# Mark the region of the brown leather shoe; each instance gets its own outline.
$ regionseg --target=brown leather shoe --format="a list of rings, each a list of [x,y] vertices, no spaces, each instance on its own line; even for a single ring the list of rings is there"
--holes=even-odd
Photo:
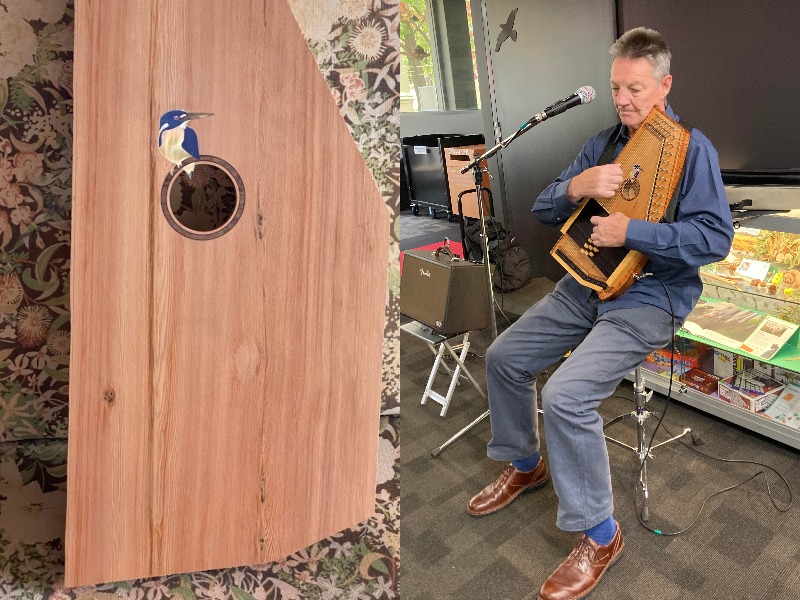
[[[538,594],[539,600],[576,600],[583,597],[595,588],[606,571],[620,556],[625,545],[618,522],[617,530],[615,536],[608,545],[601,546],[584,534],[579,538],[570,554],[548,578],[542,586]]]
[[[496,480],[471,499],[466,511],[473,516],[484,516],[495,512],[511,504],[521,493],[537,489],[543,486],[549,478],[549,472],[542,458],[540,458],[539,462],[533,471],[525,473],[519,471],[510,463]]]

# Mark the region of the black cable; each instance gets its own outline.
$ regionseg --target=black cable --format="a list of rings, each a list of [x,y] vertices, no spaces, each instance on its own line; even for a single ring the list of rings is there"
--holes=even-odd
[[[711,494],[704,499],[696,515],[686,527],[672,532],[666,532],[660,529],[653,528],[644,522],[634,499],[634,506],[639,523],[646,529],[657,535],[664,536],[679,536],[693,527],[701,515],[708,501],[715,496],[742,486],[754,479],[760,475],[764,477],[768,496],[773,507],[780,512],[787,512],[793,504],[793,494],[791,488],[786,479],[777,469],[766,464],[755,461],[736,459],[726,459],[710,455],[684,442],[681,438],[676,438],[681,444],[708,458],[722,462],[752,464],[768,469],[777,475],[783,482],[789,494],[789,499],[786,506],[782,507],[778,505],[773,495],[772,489],[764,471],[760,470],[740,483],[719,490]],[[664,426],[665,430],[670,436],[674,435]]]
[[[503,317],[508,325],[512,325],[512,322],[503,310],[503,308],[499,305],[496,304],[498,304],[496,299],[495,298],[495,303],[497,306],[497,309]]]
[[[617,398],[632,402],[634,402],[634,400],[626,396],[625,396],[618,394],[614,394],[608,397],[609,398]]]
[[[742,486],[760,475],[764,477],[768,496],[774,508],[780,512],[787,512],[793,504],[793,495],[792,490],[785,477],[775,468],[760,462],[740,459],[725,459],[713,456],[701,451],[694,446],[690,446],[679,437],[674,436],[662,422],[672,399],[672,387],[674,375],[675,355],[674,333],[673,332],[672,355],[670,362],[670,375],[666,400],[664,408],[657,421],[657,425],[652,434],[640,466],[639,479],[640,480],[656,434],[659,428],[663,427],[669,436],[674,437],[683,445],[706,457],[723,462],[753,464],[769,470],[776,474],[783,482],[789,493],[789,500],[785,508],[778,506],[772,493],[772,489],[764,471],[759,471],[742,482],[717,491],[705,498],[693,520],[685,527],[677,531],[669,532],[650,527],[642,518],[640,509],[636,502],[638,487],[638,481],[634,485],[634,506],[637,518],[641,526],[657,535],[666,536],[677,536],[683,534],[694,526],[702,513],[707,502],[715,496]],[[675,333],[675,315],[668,289],[660,278],[652,273],[639,274],[636,279],[651,276],[655,277],[663,287],[669,304],[672,321],[672,329]]]
[[[770,499],[774,507],[781,512],[786,512],[791,506],[791,490],[782,475],[778,474],[787,486],[790,492],[790,504],[784,509],[779,508],[773,498],[769,482],[766,477],[764,471],[759,471],[747,479],[739,483],[717,491],[713,493],[703,500],[700,508],[692,521],[685,528],[672,532],[666,532],[659,529],[652,528],[644,522],[637,511],[637,519],[644,528],[659,536],[677,536],[684,533],[693,527],[699,518],[707,502],[712,498],[723,493],[737,488],[747,483],[760,475],[763,475],[767,486],[767,491]],[[772,467],[767,467],[774,471]]]
[[[769,470],[782,480],[789,494],[789,499],[785,509],[778,506],[772,494],[768,479],[766,482],[767,486],[768,496],[774,508],[780,512],[787,512],[791,507],[793,503],[793,492],[786,478],[775,468],[767,464],[756,461],[741,459],[728,459],[715,456],[702,451],[693,445],[690,445],[678,438],[681,444],[703,456],[710,459],[728,463],[749,464],[755,465]],[[760,471],[754,475],[742,482],[723,491],[741,486],[764,472]],[[666,426],[662,426],[669,435],[673,435]]]
[[[666,403],[660,417],[648,443],[647,448],[640,470],[640,478],[644,467],[644,463],[650,452],[656,433],[661,426],[663,419],[666,414],[671,398],[674,373],[674,348],[674,337],[676,332],[675,323],[675,314],[670,295],[667,288],[661,279],[652,273],[645,273],[633,276],[638,280],[650,276],[654,277],[662,286],[666,295],[670,309],[673,337],[673,342],[672,346],[673,350],[670,362],[670,372]]]
[[[503,317],[508,325],[512,325],[511,321],[504,311],[504,301],[505,297],[502,288],[502,283],[504,279],[504,270],[500,258],[499,245],[500,232],[495,218],[491,216],[491,224],[494,230],[495,238],[498,242],[497,260],[495,262],[496,268],[500,268],[500,280],[501,284],[500,294],[501,298],[499,303],[493,293],[495,305],[497,309]],[[489,237],[487,233],[486,240],[486,260],[489,261]],[[490,280],[489,285],[494,285]]]

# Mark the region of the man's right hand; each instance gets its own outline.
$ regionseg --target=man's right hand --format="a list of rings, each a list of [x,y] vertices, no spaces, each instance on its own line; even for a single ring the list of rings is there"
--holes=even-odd
[[[576,203],[585,197],[595,197],[608,198],[615,195],[623,181],[623,171],[619,164],[613,163],[590,168],[572,178],[567,188],[567,196],[571,202]]]

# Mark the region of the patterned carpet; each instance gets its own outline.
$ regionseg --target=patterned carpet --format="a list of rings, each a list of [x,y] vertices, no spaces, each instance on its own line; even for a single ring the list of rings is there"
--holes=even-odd
[[[300,551],[276,563],[63,590],[67,420],[70,340],[69,278],[72,158],[72,93],[74,0],[0,0],[0,252],[0,526],[0,599],[111,599],[161,600],[166,598],[261,600],[397,598],[398,594],[399,540],[398,416],[399,410],[399,219],[398,204],[399,192],[399,0],[288,0],[293,12],[356,144],[372,173],[392,219],[383,368],[382,410],[375,512],[371,519]]]
[[[500,513],[477,519],[466,514],[469,498],[493,480],[504,466],[486,458],[486,446],[491,434],[487,418],[433,459],[429,453],[484,412],[487,404],[466,381],[457,388],[446,417],[441,418],[437,403],[419,404],[434,358],[420,341],[404,333],[401,340],[401,392],[403,404],[403,442],[401,459],[403,534],[403,600],[460,599],[533,600],[546,576],[569,554],[575,536],[558,530],[555,525],[557,500],[552,485],[522,497]],[[778,512],[771,503],[761,476],[735,489],[711,498],[694,526],[680,536],[655,535],[639,525],[634,507],[634,487],[638,474],[638,458],[630,451],[609,443],[616,516],[625,537],[625,552],[591,596],[591,600],[794,600],[800,596],[800,509],[797,498],[789,512]],[[655,460],[650,462],[651,526],[669,533],[690,525],[705,499],[720,489],[738,484],[764,469],[754,465],[713,461],[676,442],[654,450]],[[676,433],[688,425],[706,442],[696,448],[714,456],[763,462],[778,469],[795,488],[800,480],[800,452],[677,403],[672,403],[664,423]],[[600,411],[605,420],[632,410],[632,384],[623,381],[616,395],[603,402]],[[615,424],[612,433],[623,442],[635,445],[635,422]],[[773,473],[766,472],[778,506],[786,506],[789,493]],[[477,354],[465,363],[485,390],[485,366]],[[484,331],[471,337],[473,352],[483,355],[489,340]],[[660,410],[664,397],[656,396],[649,409]],[[436,381],[441,392],[448,379],[442,374]],[[659,432],[656,443],[668,437]],[[546,439],[542,451],[547,460]],[[648,419],[649,432],[655,423]]]
[[[63,589],[64,556],[63,537],[66,503],[65,478],[66,442],[9,443],[0,445],[0,574],[0,598],[51,598],[55,600],[118,598],[157,600],[172,598],[258,600],[274,599],[349,598],[357,599],[394,598],[397,594],[399,553],[399,478],[395,465],[398,455],[398,416],[381,418],[378,482],[374,517],[274,563],[149,579],[144,579],[80,588]]]

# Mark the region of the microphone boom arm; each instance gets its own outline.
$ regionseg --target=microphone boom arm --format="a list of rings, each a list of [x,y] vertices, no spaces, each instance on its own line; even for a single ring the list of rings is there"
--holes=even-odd
[[[511,135],[505,139],[461,169],[460,173],[464,174],[471,169],[475,168],[481,161],[489,158],[502,148],[506,147],[515,139],[536,125],[569,109],[582,104],[586,104],[592,101],[595,96],[595,90],[590,86],[583,86],[573,94],[554,104],[547,107],[541,112],[536,114]]]
[[[518,137],[532,128],[540,122],[531,120],[525,123],[522,127],[487,151],[482,155],[477,157],[471,162],[460,170],[460,174],[464,174],[468,171],[481,163],[482,161],[492,157],[501,149],[506,147]]]

